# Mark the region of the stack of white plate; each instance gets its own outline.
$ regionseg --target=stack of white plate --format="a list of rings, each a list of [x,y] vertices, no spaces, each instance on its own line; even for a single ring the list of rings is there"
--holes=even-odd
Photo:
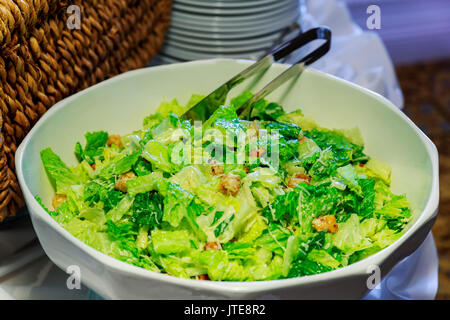
[[[166,42],[160,55],[161,62],[168,63],[218,57],[256,59],[262,56],[282,35],[284,31],[295,23],[299,16],[299,0],[174,0],[171,26],[166,38]]]

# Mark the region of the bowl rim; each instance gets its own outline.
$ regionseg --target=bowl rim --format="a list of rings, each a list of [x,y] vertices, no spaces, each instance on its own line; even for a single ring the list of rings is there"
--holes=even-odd
[[[192,279],[181,278],[144,269],[113,258],[89,246],[71,234],[53,219],[47,213],[38,203],[28,187],[24,175],[22,166],[24,161],[24,155],[31,139],[35,132],[48,121],[55,114],[66,107],[70,107],[77,98],[104,85],[139,75],[165,69],[178,68],[185,65],[199,65],[221,63],[237,63],[247,67],[253,60],[216,58],[212,59],[200,60],[152,67],[134,70],[121,74],[92,86],[62,100],[49,109],[35,125],[21,143],[16,152],[15,162],[19,182],[23,191],[32,218],[36,216],[54,229],[57,233],[107,269],[124,274],[132,274],[150,280],[163,282],[177,286],[200,290],[219,291],[223,293],[236,293],[247,294],[279,289],[285,289],[301,285],[324,282],[336,278],[341,278],[364,274],[369,275],[367,267],[374,265],[380,265],[417,230],[436,216],[439,199],[439,184],[438,151],[434,144],[408,117],[391,102],[382,96],[358,85],[326,73],[309,68],[304,71],[322,78],[326,81],[337,81],[364,93],[372,98],[377,100],[396,114],[414,131],[423,144],[432,165],[432,179],[431,188],[426,205],[422,211],[417,213],[417,218],[406,232],[397,240],[393,244],[362,260],[347,266],[331,271],[314,275],[286,279],[242,282],[200,281]],[[272,65],[285,70],[290,65],[276,63]]]

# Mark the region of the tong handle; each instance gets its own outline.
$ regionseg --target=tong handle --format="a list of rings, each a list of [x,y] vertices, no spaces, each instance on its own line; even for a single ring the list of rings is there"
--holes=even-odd
[[[253,105],[258,101],[262,99],[290,79],[301,74],[305,66],[315,62],[329,51],[331,43],[331,30],[326,27],[318,27],[307,31],[282,45],[269,54],[269,56],[273,56],[275,60],[279,60],[305,45],[316,40],[325,40],[325,42],[315,50],[299,60],[299,61],[290,67],[270,82],[262,89],[246,102],[238,108],[237,112],[241,118],[250,118]]]
[[[331,39],[331,30],[326,27],[318,27],[309,30],[284,43],[270,53],[273,57],[276,62],[287,56],[298,49],[311,42],[315,40],[327,40],[324,44],[308,55],[296,63],[304,62],[306,66],[314,62],[328,52],[330,47]]]
[[[211,115],[221,104],[225,103],[229,91],[236,86],[253,75],[264,72],[272,65],[274,61],[278,61],[304,45],[316,39],[326,39],[327,43],[323,46],[304,58],[299,63],[303,61],[306,65],[312,63],[326,53],[329,49],[331,35],[331,31],[327,28],[323,27],[319,27],[300,34],[291,40],[284,43],[271,52],[236,75],[211,93],[184,113],[181,117],[186,120],[207,120]],[[285,81],[292,76],[286,77],[290,74],[286,74],[282,77],[276,79],[264,88],[270,91],[264,94],[261,92],[254,96],[254,99],[260,99],[275,89]],[[245,105],[252,102],[249,100]],[[246,115],[251,113],[245,111]],[[242,111],[245,109],[239,109]]]
[[[320,27],[311,29],[304,33],[301,33],[292,39],[284,43],[256,62],[232,78],[231,82],[235,84],[239,83],[247,78],[252,76],[257,73],[267,70],[273,62],[279,61],[298,49],[315,40],[321,39],[328,40],[325,44],[301,60],[305,62],[305,66],[311,64],[325,54],[329,49],[330,45],[331,33],[330,29],[323,27]]]

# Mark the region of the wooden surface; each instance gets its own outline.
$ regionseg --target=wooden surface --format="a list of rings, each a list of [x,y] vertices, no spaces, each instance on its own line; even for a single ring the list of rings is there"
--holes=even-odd
[[[440,207],[438,217],[433,230],[434,235],[438,249],[439,259],[439,290],[436,299],[450,299],[450,60],[397,67],[398,78],[405,98],[405,112],[427,135],[435,144],[439,150],[440,172]]]

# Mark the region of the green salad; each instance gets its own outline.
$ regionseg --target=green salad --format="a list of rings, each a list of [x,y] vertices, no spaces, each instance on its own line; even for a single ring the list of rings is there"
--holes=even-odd
[[[322,128],[299,110],[287,114],[279,104],[262,100],[253,108],[250,121],[239,119],[235,109],[251,96],[251,92],[244,92],[228,105],[219,107],[211,117],[202,123],[190,123],[179,116],[203,97],[195,94],[185,107],[175,100],[162,103],[157,111],[144,119],[142,128],[125,135],[110,134],[103,131],[85,133],[85,140],[75,144],[74,151],[79,163],[71,168],[49,147],[41,151],[41,160],[56,191],[51,208],[36,197],[51,217],[73,235],[88,245],[114,258],[145,269],[184,278],[221,281],[251,281],[290,278],[327,272],[352,264],[373,254],[388,246],[398,239],[411,218],[410,204],[404,195],[395,195],[390,190],[391,168],[365,154],[362,137],[358,129],[334,130]]]

